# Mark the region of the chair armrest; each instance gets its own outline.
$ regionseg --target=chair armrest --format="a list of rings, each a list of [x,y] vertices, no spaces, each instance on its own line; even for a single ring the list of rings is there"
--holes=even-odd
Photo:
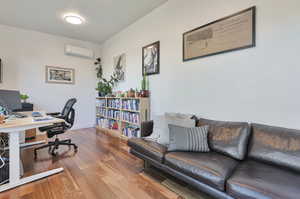
[[[46,113],[46,115],[53,116],[58,116],[62,113],[58,112],[53,112],[55,113]]]
[[[153,128],[154,124],[153,121],[144,121],[146,122],[142,122],[141,127],[141,137],[146,137],[150,136],[153,132]]]
[[[48,131],[55,128],[62,127],[64,126],[64,123],[55,123],[55,124],[48,126],[44,127],[40,127],[39,130],[39,131],[43,132]]]

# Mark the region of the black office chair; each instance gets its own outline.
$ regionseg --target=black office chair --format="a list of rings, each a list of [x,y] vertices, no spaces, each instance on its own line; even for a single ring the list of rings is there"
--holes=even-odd
[[[34,149],[34,154],[36,158],[37,156],[37,151],[41,149],[49,147],[49,153],[50,151],[53,156],[56,156],[58,154],[55,152],[59,147],[61,145],[69,146],[73,146],[76,153],[78,148],[76,144],[72,143],[71,139],[61,140],[58,139],[58,135],[64,133],[72,127],[74,123],[75,115],[75,111],[73,107],[74,105],[77,101],[75,98],[71,98],[73,99],[68,100],[61,113],[48,113],[47,115],[66,120],[62,123],[59,123],[49,126],[39,128],[40,131],[43,132],[47,131],[47,137],[50,138],[56,136],[55,141],[49,141],[48,144],[39,147]]]

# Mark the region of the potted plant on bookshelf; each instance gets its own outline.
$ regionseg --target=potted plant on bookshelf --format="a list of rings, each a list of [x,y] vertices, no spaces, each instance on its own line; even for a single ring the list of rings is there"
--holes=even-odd
[[[108,94],[111,93],[111,89],[105,82],[101,81],[99,81],[97,85],[97,88],[96,89],[98,92],[99,97],[104,97]]]
[[[146,75],[143,75],[143,78],[141,82],[141,97],[149,97],[150,94],[149,89],[149,80],[148,80]]]
[[[109,80],[103,77],[103,71],[102,67],[101,58],[97,58],[95,63],[94,64],[96,65],[96,69],[97,75],[96,73],[98,80],[97,87],[96,89],[98,92],[99,97],[103,97],[107,95],[112,93],[113,88],[115,87],[119,80],[118,81],[117,74],[115,73],[112,74],[114,75],[111,75]]]
[[[98,92],[100,97],[102,97],[112,93],[113,88],[115,87],[118,82],[118,80],[116,76],[116,74],[114,74],[110,76],[110,80],[106,80],[108,79],[102,77],[98,82],[97,88],[96,89]]]

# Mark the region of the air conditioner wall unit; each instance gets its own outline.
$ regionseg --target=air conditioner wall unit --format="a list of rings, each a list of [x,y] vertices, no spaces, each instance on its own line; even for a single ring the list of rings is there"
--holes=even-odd
[[[65,54],[71,56],[81,57],[83,58],[92,59],[94,58],[94,54],[93,50],[92,50],[85,48],[75,46],[71,45],[65,45]]]

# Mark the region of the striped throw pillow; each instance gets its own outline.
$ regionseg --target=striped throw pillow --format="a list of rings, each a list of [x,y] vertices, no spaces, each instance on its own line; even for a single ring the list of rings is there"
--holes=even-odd
[[[180,151],[199,152],[209,152],[210,150],[208,144],[208,126],[197,127],[187,128],[169,124],[170,139],[170,143],[168,147],[168,151]]]

